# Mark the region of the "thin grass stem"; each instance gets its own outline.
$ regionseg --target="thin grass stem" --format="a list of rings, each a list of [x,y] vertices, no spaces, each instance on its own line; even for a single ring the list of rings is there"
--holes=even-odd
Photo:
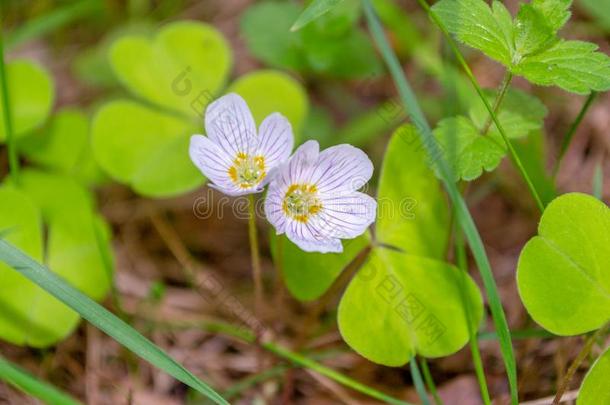
[[[421,357],[420,360],[422,373],[428,389],[435,401],[436,405],[443,405],[443,402],[439,395],[437,390],[436,385],[430,371],[427,360],[423,357]]]
[[[1,26],[0,28],[0,87],[2,110],[6,140],[8,151],[10,173],[15,183],[18,183],[19,179],[19,163],[12,119],[8,85],[3,45],[4,35],[1,31]]]

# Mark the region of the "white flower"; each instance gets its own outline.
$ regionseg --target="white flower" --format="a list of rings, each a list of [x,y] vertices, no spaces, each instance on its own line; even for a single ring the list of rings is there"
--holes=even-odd
[[[269,181],[273,170],[290,156],[294,142],[290,122],[278,112],[267,116],[260,126],[257,133],[253,117],[245,101],[239,95],[232,93],[220,98],[207,107],[205,115],[205,129],[208,136],[196,135],[191,136],[189,152],[192,161],[211,182],[210,186],[215,188],[228,195],[235,196],[260,192]]]
[[[289,239],[306,252],[342,252],[343,248],[340,239],[353,238],[363,233],[375,219],[377,204],[373,198],[356,190],[362,187],[372,176],[373,166],[370,160],[364,152],[350,145],[338,145],[319,152],[319,144],[315,141],[308,141],[299,147],[291,159],[280,167],[269,186],[267,197],[265,201],[265,211],[267,218],[276,229],[277,234],[285,233]]]

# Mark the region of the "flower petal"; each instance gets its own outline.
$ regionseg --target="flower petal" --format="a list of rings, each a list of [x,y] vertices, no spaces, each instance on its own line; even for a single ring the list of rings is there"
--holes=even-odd
[[[308,181],[312,174],[319,155],[319,145],[317,141],[311,140],[301,145],[295,152],[288,162],[282,168],[276,175],[277,180],[277,187],[284,188],[294,184],[300,184]]]
[[[319,154],[319,160],[311,177],[311,182],[317,185],[318,189],[321,194],[341,194],[345,192],[351,192],[362,188],[371,178],[373,171],[373,165],[369,158],[362,150],[347,144],[330,147]]]
[[[232,158],[215,143],[205,136],[201,135],[193,135],[190,140],[189,150],[189,154],[192,161],[209,180],[214,183],[214,187],[227,194],[232,195],[239,195],[244,194],[243,190],[239,190],[231,180],[228,174],[228,170],[232,163]]]
[[[322,197],[322,208],[318,215],[311,218],[311,226],[319,233],[324,235],[328,238],[334,238],[349,239],[354,238],[364,233],[369,226],[375,221],[377,208],[377,203],[372,197],[360,192],[354,192],[344,195],[337,195]]]
[[[340,253],[344,250],[340,240],[336,238],[330,238],[323,235],[317,235],[316,232],[309,223],[305,223],[291,220],[289,220],[286,229],[286,236],[301,249],[307,252],[334,253]]]
[[[288,159],[292,150],[294,142],[293,137],[291,124],[284,116],[279,113],[274,113],[266,117],[259,127],[258,144],[256,154],[264,156],[265,160],[265,165],[268,169],[272,169]]]
[[[284,194],[281,189],[277,188],[271,189],[271,186],[267,192],[264,205],[265,214],[268,220],[276,230],[277,235],[285,233],[287,219],[282,207]]]
[[[209,105],[206,110],[205,117],[205,128],[208,137],[217,144],[228,155],[235,159],[238,153],[252,153],[257,143],[257,135],[255,123],[252,115],[246,103],[242,97],[234,93],[230,93],[220,98]]]

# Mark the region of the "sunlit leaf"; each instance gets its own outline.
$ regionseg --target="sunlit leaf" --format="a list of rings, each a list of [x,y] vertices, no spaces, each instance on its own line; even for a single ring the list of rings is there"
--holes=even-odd
[[[234,92],[244,97],[251,111],[258,126],[265,117],[274,112],[279,112],[288,118],[296,135],[300,133],[303,123],[308,111],[308,99],[303,86],[292,77],[282,72],[270,70],[260,70],[242,76],[232,83],[227,92]]]
[[[97,112],[92,125],[92,144],[95,157],[100,166],[111,176],[121,182],[129,184],[143,195],[154,196],[166,196],[175,195],[194,188],[202,184],[204,180],[201,174],[192,164],[188,158],[188,141],[191,135],[202,131],[189,122],[177,117],[155,111],[135,102],[124,100],[119,100],[105,105]]]
[[[480,292],[470,277],[452,265],[440,261],[404,254],[387,249],[379,248],[373,251],[369,260],[351,282],[340,303],[338,317],[340,332],[347,343],[361,355],[374,362],[390,366],[400,366],[406,363],[416,354],[428,357],[442,357],[455,352],[465,345],[469,338],[469,320],[462,303],[466,302],[470,309],[470,327],[476,331],[482,318],[483,310]]]
[[[610,348],[608,348],[593,364],[583,380],[576,403],[578,405],[597,405],[610,403],[610,387],[608,384],[610,377]]]
[[[32,62],[25,60],[16,60],[6,64],[6,71],[13,130],[15,136],[20,136],[42,125],[50,113],[54,97],[54,90],[52,78],[43,68]],[[0,108],[0,142],[4,142],[5,138],[4,112]]]
[[[77,288],[95,299],[101,299],[108,291],[112,277],[102,255],[110,255],[109,234],[103,220],[94,212],[92,198],[85,189],[72,179],[33,171],[26,171],[21,174],[19,188],[7,183],[0,188],[0,206],[0,228],[8,228],[6,239],[23,249],[38,260],[44,260],[56,272]],[[66,337],[78,323],[80,317],[74,312],[17,273],[2,264],[0,268],[0,278],[4,287],[0,291],[0,337],[15,344],[42,347],[50,345]],[[43,226],[48,230],[45,238],[43,234]]]
[[[330,287],[333,282],[346,267],[369,242],[369,237],[364,235],[354,239],[343,241],[344,251],[338,254],[334,253],[323,254],[305,252],[292,243],[284,236],[272,235],[271,241],[274,260],[280,264],[286,285],[293,296],[302,301],[308,301],[317,299]],[[277,245],[281,244],[281,250]]]
[[[610,240],[610,212],[604,203],[591,196],[578,193],[570,193],[558,197],[548,205],[541,219],[538,229],[538,235],[529,240],[520,255],[517,271],[517,280],[520,296],[527,310],[534,320],[546,329],[558,335],[575,335],[584,333],[598,328],[610,320],[610,252],[608,248]]]
[[[232,61],[230,49],[224,37],[213,27],[198,22],[178,22],[165,25],[152,39],[142,35],[130,35],[121,37],[111,46],[110,53],[111,64],[115,73],[124,85],[136,95],[146,100],[169,109],[180,111],[191,116],[197,116],[214,95],[220,91],[226,82]]]
[[[377,239],[381,242],[397,247],[410,254],[443,260],[446,254],[450,230],[447,204],[439,183],[426,161],[426,155],[413,126],[408,125],[400,128],[395,132],[388,146],[381,169],[378,193],[378,216],[376,226]]]

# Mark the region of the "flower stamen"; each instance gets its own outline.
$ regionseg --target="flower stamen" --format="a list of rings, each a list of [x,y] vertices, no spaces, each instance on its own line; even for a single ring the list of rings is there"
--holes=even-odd
[[[228,174],[232,181],[239,187],[243,189],[249,189],[254,187],[261,183],[266,176],[265,165],[265,160],[263,156],[251,156],[245,153],[239,152],[232,165],[228,170]]]
[[[283,201],[282,208],[285,214],[297,221],[305,223],[309,220],[310,217],[318,213],[322,209],[322,205],[317,195],[317,187],[312,184],[293,184],[287,188]]]

